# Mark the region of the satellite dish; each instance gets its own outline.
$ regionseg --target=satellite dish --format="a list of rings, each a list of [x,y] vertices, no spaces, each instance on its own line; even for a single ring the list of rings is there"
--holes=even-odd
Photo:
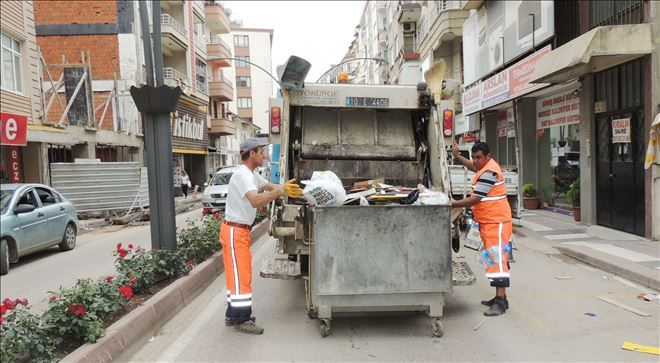
[[[291,55],[284,65],[277,67],[277,71],[281,86],[288,90],[297,90],[304,87],[304,81],[312,65],[307,61],[299,57]]]

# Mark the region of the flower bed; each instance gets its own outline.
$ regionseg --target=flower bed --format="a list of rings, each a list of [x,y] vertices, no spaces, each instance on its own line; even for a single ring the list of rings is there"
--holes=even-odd
[[[217,213],[212,216],[203,217],[203,223],[177,232],[177,247],[175,251],[156,250],[144,251],[138,246],[120,243],[116,245],[115,256],[116,275],[99,278],[95,281],[91,279],[81,279],[73,286],[50,293],[47,309],[41,316],[31,313],[27,299],[15,300],[5,299],[0,307],[0,342],[3,362],[52,361],[63,357],[85,343],[93,343],[105,334],[106,328],[178,278],[186,274],[196,265],[204,261],[220,249],[218,235],[223,216]],[[268,215],[265,211],[257,215],[257,222],[263,220]]]

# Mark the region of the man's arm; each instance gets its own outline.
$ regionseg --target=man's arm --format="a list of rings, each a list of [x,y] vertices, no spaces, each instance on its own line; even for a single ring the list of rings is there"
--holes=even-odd
[[[455,140],[452,146],[452,153],[454,156],[459,162],[470,170],[476,173],[476,169],[472,161],[466,158],[461,155],[460,154],[457,144],[456,145]]]
[[[281,185],[278,184],[268,183],[262,188],[266,191],[272,191],[278,189],[276,188],[281,188]]]
[[[464,208],[471,207],[481,202],[481,197],[475,194],[473,194],[468,197],[464,199],[458,200],[454,200],[450,201],[450,205],[454,208]]]
[[[248,191],[245,195],[253,208],[258,208],[266,205],[278,198],[285,195],[285,191],[283,186],[276,185],[275,184],[276,188],[263,193],[259,193],[255,190]]]

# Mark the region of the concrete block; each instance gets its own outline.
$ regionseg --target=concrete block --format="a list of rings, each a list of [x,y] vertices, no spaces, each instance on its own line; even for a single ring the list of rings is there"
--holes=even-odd
[[[184,304],[188,305],[197,295],[201,291],[203,287],[207,286],[212,280],[218,276],[215,265],[211,260],[207,260],[194,269],[190,274],[182,279],[181,289],[181,293],[183,297]]]
[[[156,317],[160,320],[165,316],[181,310],[185,304],[181,293],[180,284],[175,282],[159,292],[149,300],[154,300],[153,304],[153,309]]]

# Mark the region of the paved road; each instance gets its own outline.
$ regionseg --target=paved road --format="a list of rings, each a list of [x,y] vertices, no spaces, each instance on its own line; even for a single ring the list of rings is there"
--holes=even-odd
[[[658,361],[656,356],[620,349],[624,341],[660,346],[660,328],[657,322],[660,315],[660,303],[640,301],[637,297],[644,289],[625,280],[583,265],[560,254],[556,250],[533,239],[518,237],[517,244],[519,249],[513,272],[513,288],[509,290],[510,309],[503,317],[485,318],[479,300],[491,297],[492,291],[483,277],[479,276],[476,286],[457,287],[449,297],[444,320],[446,332],[443,338],[432,338],[428,316],[420,314],[334,318],[332,336],[325,338],[320,337],[318,321],[309,319],[306,314],[302,281],[286,281],[262,279],[254,269],[254,314],[266,333],[260,336],[247,336],[224,326],[226,292],[223,275],[216,279],[194,302],[179,313],[148,342],[139,343],[120,360],[142,362],[207,361],[517,361]],[[264,237],[252,247],[256,267],[273,252],[274,240]],[[645,318],[595,299],[597,295],[604,295],[650,313],[653,317]],[[472,251],[461,250],[461,254],[475,268]],[[485,322],[477,331],[473,330],[484,318]],[[555,279],[556,275],[573,279]],[[596,313],[595,317],[586,316],[585,313]]]
[[[56,289],[60,286],[69,286],[73,284],[80,278],[97,278],[115,273],[113,252],[117,243],[140,245],[145,249],[150,249],[151,242],[149,224],[141,226],[111,226],[95,231],[79,235],[76,248],[68,252],[60,252],[57,247],[21,258],[18,263],[10,265],[10,272],[0,278],[0,298],[28,298],[33,307],[33,311],[40,311],[47,306],[47,291]],[[201,219],[201,208],[180,214],[176,218],[178,227],[185,227],[187,219],[196,220]]]

